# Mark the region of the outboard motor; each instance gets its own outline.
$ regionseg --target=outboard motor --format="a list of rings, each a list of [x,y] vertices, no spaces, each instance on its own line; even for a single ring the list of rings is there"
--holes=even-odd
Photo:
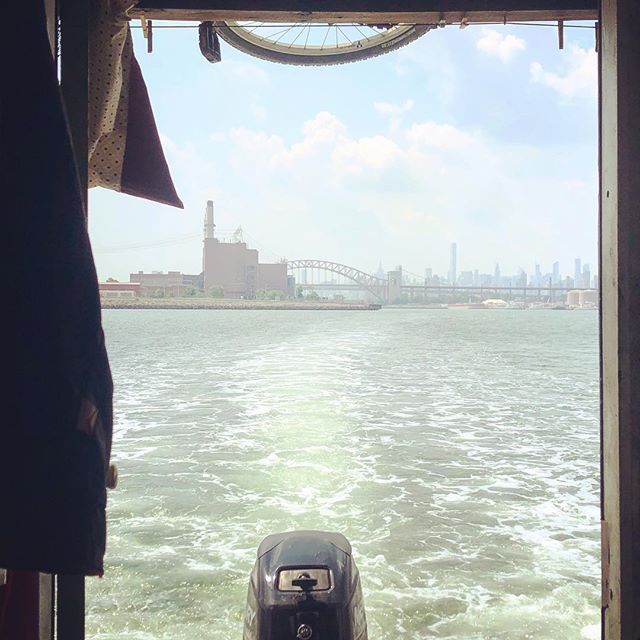
[[[256,561],[250,578],[244,622],[243,640],[367,640],[367,627],[359,573],[352,558],[351,545],[342,534],[317,531],[298,531],[271,535],[265,538],[259,547]]]

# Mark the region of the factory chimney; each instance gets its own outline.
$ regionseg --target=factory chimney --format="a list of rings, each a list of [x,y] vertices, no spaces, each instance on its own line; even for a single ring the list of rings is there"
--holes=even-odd
[[[214,216],[213,201],[208,200],[206,206],[206,212],[204,222],[204,239],[214,238],[214,229],[215,231]]]

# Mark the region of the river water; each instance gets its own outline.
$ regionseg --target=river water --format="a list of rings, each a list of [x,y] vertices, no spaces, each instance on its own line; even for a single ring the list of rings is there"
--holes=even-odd
[[[599,603],[598,418],[597,313],[591,311],[386,309],[379,311],[217,311],[105,310],[104,321],[116,389],[113,458],[120,470],[120,485],[109,494],[109,532],[105,578],[88,580],[87,637],[102,640],[240,640],[248,577],[260,539],[273,532],[306,528],[341,531],[351,540],[361,573],[371,640],[439,638],[560,640],[598,637]]]

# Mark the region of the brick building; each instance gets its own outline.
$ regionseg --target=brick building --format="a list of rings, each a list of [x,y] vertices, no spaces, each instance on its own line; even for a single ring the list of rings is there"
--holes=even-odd
[[[224,297],[235,298],[253,298],[260,289],[288,292],[287,263],[260,263],[257,250],[248,248],[246,243],[238,237],[230,242],[224,242],[215,237],[215,227],[213,215],[213,202],[208,200],[205,215],[203,257],[203,287],[206,292],[221,288]]]

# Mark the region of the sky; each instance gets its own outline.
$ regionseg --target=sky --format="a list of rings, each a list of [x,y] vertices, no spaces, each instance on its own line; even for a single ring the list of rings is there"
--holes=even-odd
[[[287,259],[327,259],[370,272],[402,266],[410,274],[447,273],[450,242],[458,243],[458,272],[475,269],[492,274],[498,262],[503,275],[515,273],[520,267],[531,274],[537,262],[546,273],[557,259],[563,275],[572,275],[576,256],[597,272],[597,64],[593,29],[565,29],[565,49],[559,51],[556,28],[473,25],[463,30],[453,26],[433,31],[397,51],[366,61],[332,67],[295,67],[261,61],[222,43],[222,63],[210,64],[199,52],[196,29],[155,29],[153,54],[148,54],[140,29],[133,29],[136,54],[145,77],[166,157],[185,211],[98,188],[90,190],[89,226],[99,278],[129,281],[129,273],[171,270],[194,274],[201,272],[203,219],[206,200],[214,200],[217,231],[225,237],[240,225],[250,247],[259,249],[261,263]]]

